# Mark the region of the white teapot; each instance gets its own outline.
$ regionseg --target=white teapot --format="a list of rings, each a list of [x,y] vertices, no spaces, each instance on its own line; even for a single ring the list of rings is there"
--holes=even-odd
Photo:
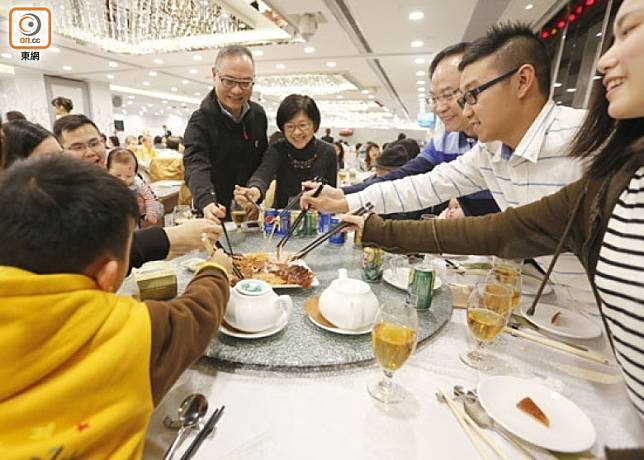
[[[275,293],[268,283],[260,280],[246,279],[238,282],[231,290],[230,297],[224,317],[227,323],[240,331],[249,332],[258,332],[275,326],[283,316],[290,317],[293,305],[290,296],[285,295],[279,296]]]
[[[379,304],[378,300],[367,283],[360,280],[348,278],[346,269],[339,269],[339,277],[333,281],[329,287],[324,290],[320,297],[319,304],[320,311],[326,319],[340,328],[353,330],[365,328],[373,324],[377,313]]]

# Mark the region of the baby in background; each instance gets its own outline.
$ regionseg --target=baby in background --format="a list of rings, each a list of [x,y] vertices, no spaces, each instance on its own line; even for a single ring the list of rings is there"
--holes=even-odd
[[[107,160],[107,168],[109,173],[123,181],[130,189],[136,193],[137,201],[143,220],[151,224],[156,224],[159,220],[162,214],[160,204],[149,185],[137,174],[138,170],[138,162],[135,154],[128,149],[124,148],[116,148],[109,152]]]

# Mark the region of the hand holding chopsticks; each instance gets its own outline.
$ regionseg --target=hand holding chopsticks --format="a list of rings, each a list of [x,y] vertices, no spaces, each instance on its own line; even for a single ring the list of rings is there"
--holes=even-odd
[[[215,249],[211,241],[206,234],[202,234],[201,238],[209,258],[211,258],[215,252]],[[234,259],[238,256],[232,255],[231,258],[232,273],[240,279],[244,279],[243,273],[241,271],[235,264]],[[216,241],[216,246],[226,252],[223,247],[219,241]]]
[[[308,207],[303,210],[295,221],[289,227],[288,231],[277,244],[277,248],[278,258],[282,248],[283,248],[296,229],[301,223],[304,219],[310,208]],[[324,183],[320,183],[313,195],[315,197],[319,196],[324,186]]]
[[[208,420],[204,426],[199,432],[195,438],[181,457],[181,460],[188,460],[192,458],[199,448],[205,439],[207,437],[213,432],[216,424],[223,414],[225,407],[226,406],[222,406],[215,410]]]

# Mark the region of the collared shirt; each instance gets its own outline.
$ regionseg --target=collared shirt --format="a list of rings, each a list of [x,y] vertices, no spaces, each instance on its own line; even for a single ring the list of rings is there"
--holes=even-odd
[[[240,123],[244,116],[250,109],[250,104],[247,102],[243,105],[241,113],[239,118],[237,118],[229,111],[222,105],[218,98],[217,97],[217,102],[220,108],[222,113],[229,117],[230,119],[236,123]]]
[[[506,150],[501,142],[479,143],[468,152],[453,161],[439,164],[430,172],[393,181],[377,183],[358,193],[346,196],[349,208],[354,211],[368,201],[374,205],[374,211],[380,214],[399,212],[408,212],[433,206],[456,197],[487,189],[491,192],[501,210],[530,203],[557,191],[566,185],[580,178],[582,174],[582,163],[567,156],[572,138],[585,117],[585,111],[557,105],[550,100],[544,106],[523,137],[517,147],[507,159],[502,158]],[[571,275],[577,279],[571,283],[576,285],[581,282],[578,277],[584,273],[579,264],[571,261],[574,265],[559,271],[562,275]],[[562,279],[556,279],[557,282],[568,283]]]

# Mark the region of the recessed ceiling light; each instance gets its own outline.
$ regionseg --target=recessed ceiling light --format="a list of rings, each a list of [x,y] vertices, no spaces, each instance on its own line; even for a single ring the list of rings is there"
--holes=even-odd
[[[326,63],[326,66],[329,67],[336,67],[337,65],[337,63],[333,61],[330,61]]]
[[[305,53],[310,54],[315,52],[315,48],[311,46],[307,46],[309,47],[305,47],[304,50]]]
[[[369,100],[370,99],[374,99],[376,97],[373,95],[368,95]]]
[[[68,65],[65,65],[61,68],[66,71],[71,71],[72,69],[72,67]]]
[[[562,85],[563,84],[559,82],[555,82],[554,85],[555,88],[561,87]]]
[[[283,64],[277,64],[275,67],[280,70],[284,69],[287,67]]]
[[[194,61],[202,61],[203,57],[201,55],[197,54],[198,55],[193,55],[192,58]]]
[[[411,42],[411,47],[416,48],[422,47],[424,43],[420,40],[415,40]]]
[[[189,81],[185,79],[181,81],[182,85],[183,83],[184,85],[189,83]]]
[[[598,80],[602,79],[602,76],[600,75],[595,75],[593,78],[593,80]]]
[[[126,110],[122,110],[122,114],[125,115],[127,115],[127,111]]]
[[[576,88],[568,88],[567,87],[566,92],[572,93],[576,92]]]
[[[106,78],[111,80],[115,78],[116,77],[112,74],[108,74],[107,73]]]
[[[202,94],[199,92],[195,92],[194,94],[195,96],[199,96]]]
[[[155,112],[154,115],[155,116],[159,116],[159,112]]]
[[[153,107],[153,104],[151,103],[147,103],[148,108],[149,107]]]
[[[259,57],[264,55],[264,51],[259,49],[252,51],[253,56],[255,56]]]
[[[163,105],[164,104],[167,104],[169,102],[166,100],[162,100]]]
[[[148,81],[143,81],[143,86],[150,86],[150,82]]]
[[[364,90],[361,91],[362,94],[369,94],[369,90],[364,89]]]
[[[416,76],[425,76],[425,71],[419,70],[421,71],[417,71],[416,73]]]
[[[169,89],[173,92],[177,92],[178,90],[178,88],[176,87],[172,87]]]
[[[50,51],[55,53],[59,53],[61,52],[60,48],[53,46],[49,48]]]
[[[601,37],[602,36],[602,32],[598,32],[596,35],[596,37]]]
[[[127,105],[132,105],[133,103],[133,101],[129,100],[128,102],[127,100]]]
[[[424,13],[421,11],[413,11],[408,15],[409,20],[415,21],[420,20],[424,18]]]
[[[343,97],[344,96],[340,95],[335,96],[338,98],[336,99],[343,99]]]
[[[156,77],[158,75],[156,71],[150,71],[148,75],[152,77]]]
[[[525,7],[526,10],[530,10],[535,6],[532,4],[527,4]]]
[[[135,96],[133,95],[129,95],[128,97],[130,100],[135,99]]]
[[[9,53],[1,53],[0,56],[3,58],[8,59],[12,57],[13,56]]]
[[[152,61],[156,64],[163,64],[163,59],[157,58],[156,58]]]
[[[422,87],[418,87],[417,90],[420,92],[425,92],[426,89],[423,85]]]
[[[189,69],[189,73],[192,74],[196,74],[198,72],[197,69]]]
[[[416,58],[415,60],[414,58],[414,63],[419,64],[424,64],[426,62],[424,58]]]
[[[425,81],[423,80],[417,80],[416,84],[419,85],[424,85],[425,83]]]
[[[118,63],[113,61],[110,61],[108,64],[108,65],[110,68],[114,68],[118,67]]]

